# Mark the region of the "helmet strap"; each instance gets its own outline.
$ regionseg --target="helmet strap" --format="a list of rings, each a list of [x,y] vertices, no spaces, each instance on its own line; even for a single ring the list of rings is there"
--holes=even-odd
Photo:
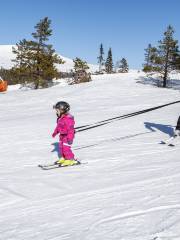
[[[56,109],[56,113],[57,117],[60,117],[62,114],[59,109]]]

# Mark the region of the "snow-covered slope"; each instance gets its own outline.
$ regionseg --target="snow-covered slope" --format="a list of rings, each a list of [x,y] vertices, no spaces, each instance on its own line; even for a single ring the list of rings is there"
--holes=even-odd
[[[13,62],[10,60],[15,58],[14,57],[14,56],[12,52],[12,45],[0,45],[0,68],[3,67],[3,68],[7,68],[7,69],[12,67],[13,66]]]
[[[36,166],[40,163],[47,163],[57,160],[57,149],[58,139],[52,139],[51,135],[56,122],[56,116],[51,106],[59,100],[64,100],[69,102],[76,121],[76,126],[82,125],[166,103],[179,100],[179,92],[167,89],[162,89],[136,83],[141,76],[134,72],[127,74],[122,74],[94,76],[92,82],[77,85],[65,86],[58,85],[48,89],[26,91],[16,90],[0,95],[0,233],[0,239],[5,240],[118,240],[180,240],[180,234],[180,144],[176,147],[172,148],[158,144],[160,140],[168,138],[172,134],[173,128],[180,113],[180,104],[173,105],[96,128],[81,133],[77,133],[73,147],[75,153],[78,158],[88,164],[73,167],[43,171]]]
[[[12,52],[12,49],[13,45],[0,45],[0,67],[7,68],[7,69],[13,66],[13,62],[11,60],[15,58],[15,56]],[[65,64],[57,65],[57,67],[59,71],[68,72],[72,69],[73,69],[74,64],[72,59],[59,55],[65,62]],[[91,72],[94,72],[98,70],[98,65],[88,64]]]

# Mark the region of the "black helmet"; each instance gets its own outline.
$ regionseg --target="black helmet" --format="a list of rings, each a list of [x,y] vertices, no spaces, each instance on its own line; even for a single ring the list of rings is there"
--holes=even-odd
[[[57,102],[53,107],[55,109],[63,110],[64,113],[68,112],[70,110],[70,106],[67,102],[61,101]]]

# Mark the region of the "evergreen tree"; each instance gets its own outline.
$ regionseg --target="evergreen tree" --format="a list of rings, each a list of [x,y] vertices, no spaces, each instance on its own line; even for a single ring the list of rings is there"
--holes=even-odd
[[[13,53],[16,54],[16,59],[12,60],[16,65],[12,69],[15,75],[18,80],[18,83],[32,82],[33,81],[32,72],[32,67],[33,63],[32,58],[32,52],[30,51],[31,47],[31,41],[26,41],[28,40],[24,39],[20,41],[16,45],[16,47],[13,47],[12,50]]]
[[[73,81],[72,84],[76,84],[84,82],[88,82],[91,81],[91,74],[86,71],[88,68],[89,70],[89,66],[88,66],[86,61],[81,60],[80,58],[77,58],[73,60],[74,64],[74,68],[75,72],[73,77]]]
[[[175,68],[178,70],[180,70],[180,55],[179,53],[175,60]]]
[[[115,66],[115,72],[118,72],[119,71],[120,61],[118,61],[120,60],[116,61]]]
[[[55,63],[60,64],[64,63],[60,57],[56,54],[51,44],[46,44],[52,34],[52,31],[50,27],[51,21],[46,17],[41,20],[35,27],[36,32],[32,33],[34,40],[28,41],[24,39],[17,44],[15,49],[14,47],[12,52],[16,54],[16,61],[15,59],[16,65],[15,70],[21,77],[22,81],[27,81],[27,77],[29,82],[34,82],[36,90],[40,86],[44,87],[48,86],[48,83],[52,81],[52,79],[58,76],[58,71],[54,65]]]
[[[129,71],[129,67],[126,59],[124,58],[122,58],[120,62],[119,68],[118,72],[125,73],[127,73]]]
[[[88,66],[86,61],[81,60],[80,58],[76,57],[77,58],[73,60],[74,64],[74,66],[75,72],[79,71],[83,70],[81,71],[85,70],[85,72],[88,68],[89,70],[89,66]]]
[[[51,82],[53,78],[57,78],[59,74],[58,71],[55,66],[55,62],[57,64],[63,64],[64,62],[63,60],[59,58],[59,57],[55,52],[55,51],[52,47],[52,45],[48,45],[46,50],[45,53],[46,54],[43,54],[42,62],[41,67],[42,65],[42,78],[45,79],[49,82]]]
[[[1,67],[0,70],[0,75],[2,78],[3,79],[7,80],[8,84],[8,85],[17,84],[19,83],[19,79],[17,75],[13,70],[12,68],[10,69],[5,69]]]
[[[163,87],[166,87],[168,74],[171,70],[176,69],[176,61],[179,55],[178,46],[178,41],[173,38],[174,31],[173,27],[169,25],[166,32],[164,32],[164,36],[163,40],[160,40],[159,43],[158,50],[158,54],[156,57],[156,63],[160,73],[162,74],[163,78]]]
[[[105,67],[107,73],[112,73],[113,71],[113,64],[112,53],[111,48],[109,48],[108,55],[106,60]]]
[[[102,68],[102,67],[104,64],[104,57],[103,59],[104,51],[102,43],[100,46],[100,50],[98,58],[99,68],[99,72],[101,72]]]
[[[152,47],[152,46],[150,43],[147,48],[145,50],[145,64],[143,66],[143,71],[146,72],[151,72],[156,70],[156,63],[155,65],[157,54],[157,49],[156,47]]]

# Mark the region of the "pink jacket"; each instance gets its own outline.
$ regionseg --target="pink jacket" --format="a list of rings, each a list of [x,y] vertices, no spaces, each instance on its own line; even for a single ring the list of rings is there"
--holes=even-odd
[[[60,134],[59,138],[61,139],[59,140],[69,144],[72,144],[73,142],[75,131],[74,127],[75,123],[74,118],[71,114],[65,114],[59,118],[57,122],[57,125],[52,135],[54,137],[58,134]]]

